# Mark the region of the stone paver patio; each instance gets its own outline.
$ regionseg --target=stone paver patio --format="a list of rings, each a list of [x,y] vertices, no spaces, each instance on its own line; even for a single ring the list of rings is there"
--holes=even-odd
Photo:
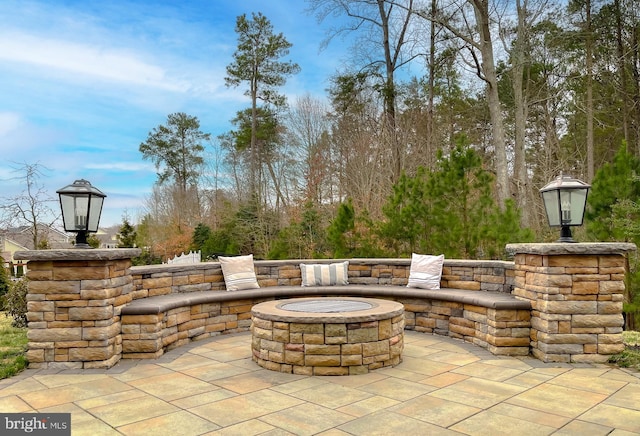
[[[476,346],[445,337],[406,331],[403,363],[393,368],[382,368],[364,375],[327,377],[292,375],[263,369],[251,360],[251,336],[250,332],[212,338],[180,347],[155,360],[122,361],[110,370],[28,370],[13,378],[0,381],[0,412],[71,412],[73,435],[201,435],[205,434],[274,435],[348,435],[430,434],[509,435],[621,435],[640,434],[640,377],[638,373],[605,365],[544,363],[534,358],[497,357]]]

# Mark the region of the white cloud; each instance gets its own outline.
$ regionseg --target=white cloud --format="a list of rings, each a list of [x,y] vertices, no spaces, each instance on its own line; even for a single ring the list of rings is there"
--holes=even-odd
[[[77,76],[87,76],[91,78],[152,87],[173,91],[183,91],[187,88],[186,84],[168,78],[165,71],[162,67],[145,62],[136,54],[128,50],[88,45],[80,43],[39,37],[20,32],[2,32],[0,36],[0,59],[9,62],[15,62],[52,68]]]
[[[21,122],[20,115],[16,113],[8,112],[0,112],[0,138],[19,128]]]
[[[138,162],[115,162],[111,163],[106,163],[102,164],[98,163],[89,163],[84,165],[84,168],[91,170],[101,170],[118,171],[127,172],[150,171],[155,171],[152,165],[146,163]]]

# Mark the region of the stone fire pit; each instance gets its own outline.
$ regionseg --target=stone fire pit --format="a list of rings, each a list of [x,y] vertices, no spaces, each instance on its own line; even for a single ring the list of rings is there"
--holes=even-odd
[[[371,370],[387,366],[394,366],[400,363],[403,346],[404,322],[404,306],[399,303],[382,299],[342,297],[318,297],[269,301],[255,305],[252,309],[252,342],[253,360],[265,368],[281,372],[308,375],[341,375],[364,374]]]

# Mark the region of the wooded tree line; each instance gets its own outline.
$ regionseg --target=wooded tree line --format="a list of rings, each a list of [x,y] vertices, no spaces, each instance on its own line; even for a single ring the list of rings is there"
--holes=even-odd
[[[544,0],[307,0],[308,9],[327,30],[326,44],[341,43],[344,34],[354,41],[350,59],[331,79],[325,98],[302,95],[287,103],[281,91],[285,81],[300,70],[294,59],[288,59],[290,43],[261,13],[237,17],[238,47],[227,68],[226,86],[242,89],[249,98],[248,106],[231,120],[232,130],[215,138],[201,131],[197,115],[173,114],[140,145],[140,151],[157,165],[159,177],[137,230],[138,245],[150,248],[155,256],[168,257],[191,248],[202,249],[204,255],[253,253],[258,258],[298,258],[368,256],[407,256],[413,251],[469,258],[501,258],[505,242],[556,240],[557,232],[547,226],[538,190],[562,172],[594,183],[599,170],[611,164],[621,148],[632,158],[640,157],[640,22],[637,2],[630,0],[572,0],[560,3]],[[583,231],[580,239],[634,237]],[[609,215],[619,198],[614,189],[607,198]],[[633,208],[628,204],[620,217],[635,217]],[[625,187],[637,182],[629,171]],[[595,215],[589,219],[605,222],[606,215]]]

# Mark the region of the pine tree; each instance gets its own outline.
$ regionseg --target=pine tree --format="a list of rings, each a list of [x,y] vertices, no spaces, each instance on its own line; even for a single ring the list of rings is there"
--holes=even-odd
[[[624,226],[615,225],[614,206],[618,203],[624,201],[638,202],[640,198],[640,160],[628,152],[624,142],[610,163],[603,165],[597,172],[592,183],[592,187],[587,200],[588,207],[585,213],[586,226],[588,234],[591,238],[602,241],[627,241],[631,240]]]
[[[333,258],[342,258],[350,256],[353,251],[353,232],[355,229],[355,211],[351,200],[349,199],[346,203],[342,203],[338,208],[336,218],[332,221],[327,230],[327,235],[328,241],[333,251]],[[351,244],[348,243],[351,239]]]
[[[7,270],[4,266],[5,260],[0,256],[0,310],[4,310],[5,306],[5,297],[8,292],[10,288],[10,284],[9,275]]]
[[[137,236],[136,229],[131,225],[126,217],[124,217],[123,222],[119,230],[118,236],[118,248],[131,248],[136,246],[136,242]]]

